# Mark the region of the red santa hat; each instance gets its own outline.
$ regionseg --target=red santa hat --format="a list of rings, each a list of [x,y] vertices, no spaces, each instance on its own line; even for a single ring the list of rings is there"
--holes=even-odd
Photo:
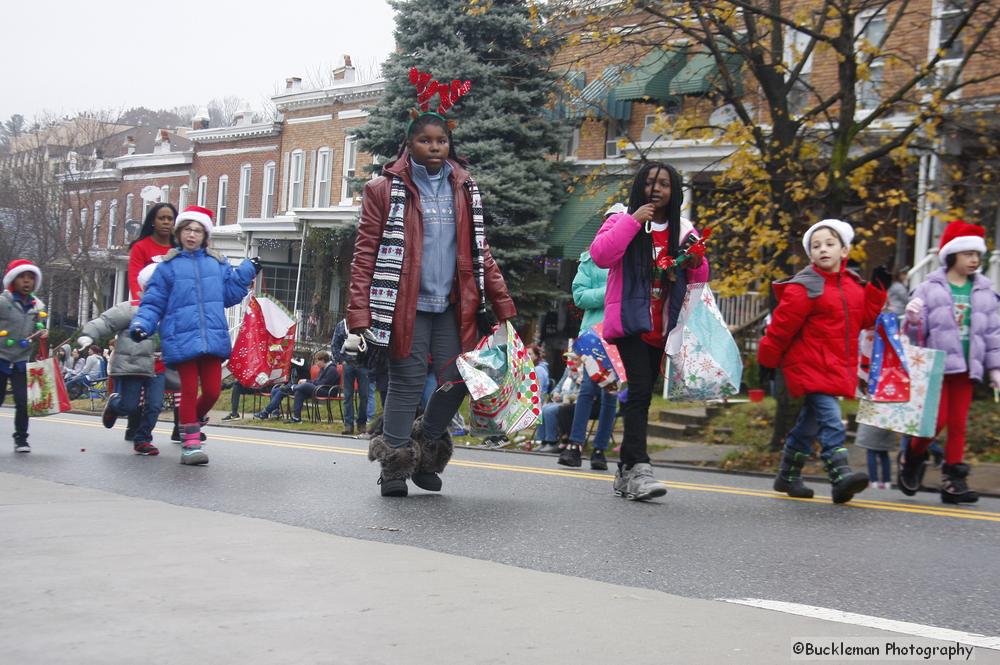
[[[174,227],[175,231],[186,221],[194,221],[200,223],[204,228],[207,237],[210,237],[213,227],[214,216],[211,210],[196,205],[192,205],[185,208],[176,218]]]
[[[5,289],[10,289],[15,278],[19,275],[26,272],[30,272],[34,273],[36,279],[35,290],[40,289],[42,277],[40,269],[30,261],[26,259],[15,259],[8,264],[3,280],[3,285]]]
[[[803,238],[803,246],[807,255],[810,253],[810,241],[814,232],[822,228],[828,228],[836,234],[844,245],[849,247],[853,240],[854,235],[853,227],[848,223],[838,219],[825,219],[812,225],[806,232]]]
[[[941,236],[938,255],[941,264],[945,264],[948,255],[966,251],[976,251],[982,254],[987,253],[987,247],[985,241],[985,228],[977,225],[968,223],[961,220],[955,220],[948,224]]]

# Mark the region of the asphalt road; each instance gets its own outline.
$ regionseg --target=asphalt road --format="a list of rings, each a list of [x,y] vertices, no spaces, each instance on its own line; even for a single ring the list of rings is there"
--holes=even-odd
[[[353,538],[403,544],[434,551],[702,599],[749,598],[790,602],[987,635],[1000,635],[1000,578],[994,573],[1000,546],[1000,499],[985,499],[970,508],[945,508],[931,493],[908,498],[895,491],[867,491],[846,507],[830,504],[828,487],[816,485],[816,500],[790,500],[771,491],[768,479],[673,469],[655,470],[670,488],[667,496],[653,503],[629,503],[611,494],[611,474],[557,467],[554,457],[459,449],[445,474],[442,494],[427,493],[413,487],[407,499],[381,499],[376,485],[377,467],[366,459],[367,441],[258,430],[208,427],[210,463],[206,468],[178,465],[179,449],[167,441],[169,429],[161,426],[155,435],[162,454],[154,459],[134,456],[120,426],[109,432],[92,416],[64,415],[31,421],[31,455],[0,451],[0,471],[175,504],[259,518]],[[0,433],[12,427],[12,411],[0,411]]]

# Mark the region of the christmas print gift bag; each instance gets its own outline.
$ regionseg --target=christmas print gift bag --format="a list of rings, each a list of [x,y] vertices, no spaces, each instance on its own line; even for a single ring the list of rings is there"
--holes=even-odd
[[[934,437],[943,380],[946,352],[913,345],[904,337],[902,345],[910,380],[910,399],[906,402],[880,402],[867,398],[858,401],[857,422],[913,436]]]
[[[28,415],[32,417],[44,416],[68,411],[72,408],[58,362],[54,357],[29,362],[26,367],[27,381]]]
[[[294,346],[296,323],[281,305],[267,296],[251,298],[228,364],[229,372],[245,387],[259,387],[287,380]]]
[[[591,378],[602,385],[616,380],[620,383],[625,383],[627,379],[622,361],[616,347],[603,339],[603,323],[599,323],[580,334],[573,344],[573,351],[583,359],[592,358],[596,364],[601,379],[591,373]]]
[[[875,327],[868,377],[868,395],[871,400],[877,402],[910,402],[910,377],[899,333],[897,316],[891,313],[883,313],[878,316]]]
[[[534,369],[522,342],[511,324],[508,322],[497,327],[492,334],[482,339],[474,350],[460,355],[456,360],[456,364],[470,394],[472,426],[475,430],[492,434],[509,435],[535,425],[540,415],[540,397]]]
[[[739,393],[743,366],[739,349],[718,309],[711,291],[704,283],[689,285],[676,325],[666,340],[666,351],[668,358],[666,397],[675,400],[705,400],[731,396]]]

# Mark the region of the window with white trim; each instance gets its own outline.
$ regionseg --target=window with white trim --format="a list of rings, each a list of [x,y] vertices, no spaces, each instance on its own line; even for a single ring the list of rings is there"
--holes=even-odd
[[[240,187],[239,196],[238,217],[239,221],[249,216],[250,208],[250,201],[251,179],[252,168],[250,164],[245,164],[241,166],[240,177]]]
[[[358,150],[356,137],[351,136],[345,137],[344,150],[343,181],[342,188],[342,202],[347,205],[353,204],[353,199],[351,187],[351,180],[356,177],[357,154]]]
[[[207,176],[199,177],[197,195],[197,205],[201,207],[205,207],[207,203],[207,190],[208,180]]]
[[[887,17],[885,11],[876,14],[866,13],[858,16],[856,30],[857,53],[860,60],[867,61],[871,56],[872,50],[878,48],[885,34],[887,23]],[[884,57],[876,57],[868,66],[869,70],[867,80],[858,80],[855,91],[858,109],[874,109],[881,101],[881,97],[884,80]]]
[[[619,144],[622,140],[627,138],[624,128],[621,128],[618,122],[609,118],[606,134],[606,139],[605,158],[616,158],[622,156],[623,152]]]
[[[170,199],[170,185],[165,185],[160,188],[161,190],[160,202],[169,203]]]
[[[102,219],[103,207],[103,201],[98,200],[94,204],[94,213],[91,237],[91,244],[95,247],[99,247],[99,232]]]
[[[305,155],[303,150],[296,150],[291,153],[290,163],[289,196],[290,208],[301,208],[303,204],[305,164]]]
[[[144,198],[143,197],[142,210],[142,219],[145,220],[145,218],[151,205],[152,205],[150,201]]]
[[[813,52],[809,52],[808,57],[802,65],[798,76],[794,82],[788,96],[788,106],[792,113],[800,114],[807,106],[813,65]],[[812,38],[808,34],[787,26],[785,31],[783,64],[789,73],[799,66]]]
[[[189,189],[189,185],[182,185],[179,190],[178,210],[182,210],[188,206]]]
[[[314,207],[328,207],[330,203],[332,164],[332,152],[329,148],[325,147],[318,150],[316,166],[316,179],[314,195]]]
[[[118,213],[118,199],[114,199],[110,202],[109,211],[108,238],[107,246],[110,248],[118,246],[117,239],[119,222]]]
[[[82,208],[80,211],[80,229],[79,234],[81,249],[84,244],[83,240],[88,237],[87,231],[88,231],[89,212],[88,208]]]
[[[217,206],[216,217],[216,222],[218,226],[225,225],[228,202],[228,176],[224,175],[219,177],[218,186]]]
[[[942,45],[953,35],[963,19],[964,11],[960,4],[954,0],[933,0],[933,18],[928,43],[929,50],[928,58],[936,57],[939,50],[943,50],[941,58],[936,64],[934,73],[925,84],[934,87],[942,87],[950,82],[965,55],[965,46],[960,34],[946,50]],[[947,98],[954,99],[960,96],[961,88],[951,93]]]
[[[276,175],[276,165],[274,161],[270,161],[264,164],[262,183],[262,195],[261,218],[270,219],[274,213],[274,199]]]
[[[74,216],[72,208],[67,209],[66,221],[65,236],[66,241],[69,242],[71,236]]]
[[[126,221],[130,221],[135,219],[134,214],[134,194],[129,193],[126,198],[126,209],[125,211]]]

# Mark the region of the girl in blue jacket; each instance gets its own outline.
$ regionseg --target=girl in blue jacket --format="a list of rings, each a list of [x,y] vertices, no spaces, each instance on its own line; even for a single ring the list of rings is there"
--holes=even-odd
[[[165,254],[162,262],[151,278],[131,327],[131,336],[138,341],[152,335],[159,328],[164,363],[178,371],[181,384],[180,418],[182,435],[182,464],[205,465],[209,459],[202,446],[201,431],[206,415],[218,398],[221,388],[221,363],[232,353],[225,308],[239,304],[248,292],[248,288],[260,268],[257,258],[247,259],[235,269],[224,256],[207,247],[213,224],[213,215],[210,210],[197,206],[189,206],[176,218],[174,234],[179,246]]]

